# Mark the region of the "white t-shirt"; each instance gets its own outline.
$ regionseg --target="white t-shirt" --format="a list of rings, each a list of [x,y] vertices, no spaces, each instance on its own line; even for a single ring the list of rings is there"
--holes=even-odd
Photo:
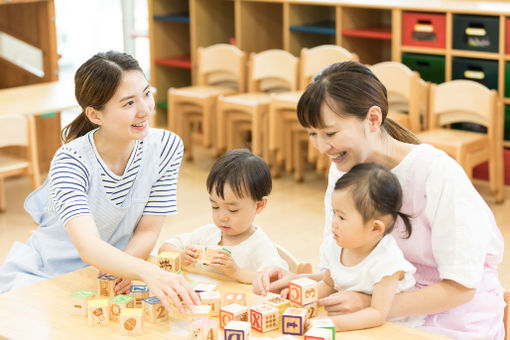
[[[435,160],[430,169],[430,173],[425,184],[426,196],[425,214],[430,223],[432,231],[431,241],[434,258],[437,264],[440,278],[453,280],[469,288],[478,288],[483,276],[484,264],[487,254],[502,254],[503,242],[489,227],[493,218],[491,210],[473,186],[464,171],[449,155],[444,154]],[[324,238],[321,247],[319,269],[325,268],[325,242],[330,238],[331,232],[332,211],[331,198],[335,183],[343,174],[333,163],[330,168],[327,191],[325,197],[325,217]],[[401,184],[405,183],[414,160],[418,157],[423,149],[432,146],[424,144],[415,146],[396,167],[390,170],[397,176]]]
[[[279,255],[276,247],[272,241],[260,227],[254,225],[255,231],[250,237],[239,244],[234,246],[221,246],[231,251],[231,255],[238,266],[243,270],[256,271],[261,271],[270,266],[278,266],[288,271],[288,265]],[[189,233],[185,233],[177,235],[165,241],[184,252],[185,247],[191,245],[202,245],[207,246],[218,245],[221,240],[222,232],[215,224],[207,224]]]

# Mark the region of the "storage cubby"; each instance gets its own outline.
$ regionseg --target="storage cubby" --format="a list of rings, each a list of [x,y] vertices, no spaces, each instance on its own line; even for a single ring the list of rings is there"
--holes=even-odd
[[[341,45],[348,50],[357,53],[362,63],[373,64],[383,61],[391,60],[391,43],[392,37],[391,20],[392,15],[391,10],[384,9],[345,7],[341,9]]]
[[[495,16],[489,16],[467,15],[455,14],[453,17],[453,49],[470,50],[490,52],[498,52],[499,48],[499,17]]]
[[[510,140],[510,107],[509,105],[505,105],[504,114],[504,140]]]
[[[505,44],[506,46],[505,50],[507,55],[510,55],[510,18],[506,18],[505,40],[506,40]]]
[[[452,79],[467,79],[475,81],[491,89],[498,89],[498,61],[492,60],[475,59],[454,57],[452,60]]]
[[[324,44],[336,44],[336,6],[302,5],[290,4],[288,10],[288,42],[284,41],[285,48],[298,57],[303,47],[309,48]]]
[[[422,79],[435,83],[439,84],[445,81],[445,57],[437,55],[416,54],[408,53],[402,53],[402,63],[406,65],[411,69],[417,71]]]
[[[444,14],[419,12],[402,12],[402,46],[413,46],[437,48],[444,49],[446,42],[446,15]]]
[[[508,62],[506,63],[505,64],[505,92],[504,90],[505,96],[506,98],[510,98],[510,63]]]
[[[240,7],[239,28],[240,30],[236,36],[237,39],[236,43],[239,48],[247,52],[259,52],[270,49],[283,49],[283,4],[275,2],[242,1],[239,3]]]

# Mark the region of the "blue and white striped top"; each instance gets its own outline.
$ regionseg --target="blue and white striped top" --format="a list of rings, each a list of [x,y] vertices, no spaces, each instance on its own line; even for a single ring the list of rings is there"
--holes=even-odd
[[[71,149],[64,145],[58,150],[53,159],[49,174],[50,186],[50,192],[57,212],[64,225],[72,218],[82,215],[91,213],[88,207],[87,196],[89,181],[89,171],[81,160],[81,156]],[[181,139],[175,134],[165,130],[162,135],[162,151],[160,155],[159,172],[158,181],[153,185],[149,199],[144,210],[144,214],[165,215],[177,213],[176,198],[177,178],[183,155],[183,144]],[[121,206],[129,190],[137,177],[143,152],[143,140],[137,141],[126,167],[123,175],[119,176],[110,171],[97,152],[93,138],[93,133],[89,133],[88,138],[92,146],[101,169],[101,178],[106,194],[114,204]]]

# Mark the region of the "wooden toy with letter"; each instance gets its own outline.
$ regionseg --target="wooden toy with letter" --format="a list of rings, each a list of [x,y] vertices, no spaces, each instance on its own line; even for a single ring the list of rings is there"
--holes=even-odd
[[[141,308],[127,308],[122,310],[119,319],[120,320],[121,334],[130,335],[139,335],[143,333],[143,312]]]
[[[109,298],[115,296],[115,285],[119,279],[118,277],[109,274],[103,273],[98,276],[97,281],[97,297],[104,297]]]
[[[290,306],[290,301],[286,299],[282,298],[277,294],[272,293],[268,293],[264,299],[263,303],[274,307],[278,308],[280,312],[281,316],[285,310]]]
[[[282,316],[282,334],[298,335],[300,336],[304,334],[305,325],[307,312],[304,308],[300,308],[288,307]]]
[[[243,293],[227,293],[224,295],[223,302],[223,306],[230,305],[228,304],[236,303],[241,305],[246,306],[246,295]]]
[[[134,308],[136,302],[134,297],[120,294],[113,297],[108,300],[109,304],[109,314],[110,320],[118,320],[120,315],[121,310],[127,308]]]
[[[251,336],[251,326],[250,322],[244,321],[231,321],[224,327],[224,340],[249,340]]]
[[[188,315],[193,320],[203,317],[208,317],[210,313],[211,309],[211,306],[206,304],[202,304],[204,305],[195,305],[191,306]]]
[[[188,340],[218,340],[218,336],[217,321],[206,318],[207,317],[202,317],[190,322],[189,325],[189,329]]]
[[[213,316],[218,316],[219,314],[219,310],[221,306],[221,296],[219,291],[215,290],[214,291],[200,292],[199,294],[202,304],[210,305],[211,307],[210,315]]]
[[[304,340],[332,340],[332,335],[330,331],[326,329],[322,328],[311,328],[305,333]]]
[[[211,246],[197,245],[192,245],[192,246],[196,253],[196,258],[195,258],[198,264],[206,265],[210,265],[212,259],[216,254],[218,251],[222,249],[221,247],[212,245]]]
[[[77,290],[70,295],[71,299],[71,311],[70,309],[71,314],[87,316],[87,301],[95,296],[95,292],[88,290]]]
[[[310,328],[322,328],[327,329],[332,333],[331,340],[335,340],[336,329],[334,323],[331,319],[327,318],[316,318],[310,320]]]
[[[108,325],[109,321],[108,301],[105,299],[92,299],[87,301],[88,315],[88,322],[90,326],[101,325]]]
[[[301,278],[294,280],[290,281],[289,286],[289,300],[302,306],[316,301],[318,300],[318,282],[308,278]]]
[[[142,306],[144,318],[145,321],[156,322],[164,321],[168,319],[168,313],[166,309],[162,304],[159,298],[152,296],[142,300]]]
[[[307,310],[307,319],[310,319],[316,317],[318,314],[318,310],[319,306],[318,305],[318,301],[314,301],[305,305],[299,305],[293,302],[291,302],[290,307],[303,308]]]
[[[261,305],[250,308],[250,320],[252,328],[262,333],[273,330],[278,328],[280,323],[280,314],[278,308],[268,305]]]
[[[136,307],[141,308],[142,302],[140,302],[144,299],[149,297],[150,293],[149,288],[145,285],[131,285],[130,290],[130,296],[134,297],[136,300]]]
[[[248,308],[238,304],[234,303],[227,306],[220,307],[219,316],[220,328],[224,328],[229,322],[233,320],[238,321],[248,321]]]
[[[165,271],[177,273],[181,270],[181,254],[177,252],[161,252],[157,257],[157,262],[160,268],[164,269]]]

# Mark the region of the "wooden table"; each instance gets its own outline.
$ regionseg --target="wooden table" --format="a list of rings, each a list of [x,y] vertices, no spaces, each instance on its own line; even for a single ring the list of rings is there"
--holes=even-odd
[[[105,326],[89,326],[86,317],[71,315],[69,311],[69,295],[79,289],[95,290],[96,286],[97,269],[89,267],[82,269],[24,288],[0,295],[0,338],[5,337],[9,339],[68,339],[72,337],[82,339],[133,339],[133,336],[121,335],[119,323],[114,321]],[[446,338],[391,323],[387,323],[380,327],[365,330],[337,333],[336,339],[361,340],[379,339],[396,340],[405,340],[446,339]],[[144,328],[143,339],[186,339],[187,333],[187,322],[186,318],[176,314],[167,322],[156,323],[144,322]],[[216,284],[222,295],[227,292],[243,292],[247,294],[247,305],[255,305],[262,298],[251,293],[251,285],[241,284],[218,275],[185,271],[184,275],[190,281]],[[252,337],[275,337],[282,334],[277,331],[262,333],[252,330]],[[223,339],[223,331],[219,329],[219,339]]]
[[[74,93],[74,83],[67,81],[56,81],[31,85],[0,89],[0,115],[7,114],[17,114],[32,115],[35,117],[37,138],[39,154],[39,166],[41,171],[47,171],[52,158],[55,152],[61,144],[60,135],[61,128],[60,111],[67,109],[78,107]]]

